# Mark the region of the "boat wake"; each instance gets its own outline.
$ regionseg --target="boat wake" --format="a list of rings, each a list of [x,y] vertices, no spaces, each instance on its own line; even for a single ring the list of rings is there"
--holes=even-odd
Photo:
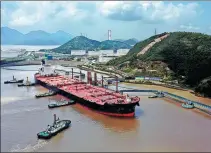
[[[1,115],[8,115],[20,113],[27,112],[35,111],[39,110],[43,110],[46,108],[36,107],[32,107],[34,108],[29,108],[19,109],[15,109],[3,110],[1,111]]]
[[[23,148],[21,148],[19,144],[14,147],[9,151],[12,152],[33,152],[43,147],[48,144],[48,142],[44,140],[38,140],[38,142],[34,145],[32,145],[30,144]]]

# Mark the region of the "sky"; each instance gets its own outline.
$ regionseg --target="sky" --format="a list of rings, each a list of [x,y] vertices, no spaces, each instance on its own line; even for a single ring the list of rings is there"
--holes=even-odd
[[[167,32],[182,31],[201,32],[202,33],[211,34],[211,1],[206,1],[202,2],[198,1],[185,1],[187,2],[179,1],[105,1],[5,1],[1,2],[1,27],[6,26],[17,30],[23,33],[27,33],[36,30],[42,30],[51,33],[61,30],[71,34],[71,35],[76,36],[83,34],[92,39],[99,40],[106,40],[108,31],[111,30],[111,35],[112,39],[124,39],[135,38],[139,40],[143,40],[153,35],[154,35],[156,29],[157,33]]]

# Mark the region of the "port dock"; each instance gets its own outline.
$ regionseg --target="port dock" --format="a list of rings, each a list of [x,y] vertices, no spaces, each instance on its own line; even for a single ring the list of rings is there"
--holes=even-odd
[[[167,92],[155,90],[141,90],[129,88],[124,89],[126,90],[121,90],[119,91],[123,93],[126,92],[147,92],[157,94],[155,93],[162,92],[164,96],[165,97],[169,98],[175,101],[176,102],[182,103],[186,103],[190,102],[193,103],[194,107],[210,115],[211,115],[211,106],[204,104],[202,104],[202,103],[190,100],[181,96],[180,96]]]

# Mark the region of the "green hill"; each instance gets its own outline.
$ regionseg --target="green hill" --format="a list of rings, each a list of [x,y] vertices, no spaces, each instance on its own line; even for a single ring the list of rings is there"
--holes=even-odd
[[[156,35],[149,38],[145,40],[138,43],[134,46],[130,50],[127,54],[127,55],[117,58],[108,62],[108,65],[114,65],[112,64],[116,65],[121,64],[127,61],[133,61],[133,59],[137,59],[137,53],[139,53],[145,46],[154,41],[154,39],[160,37],[161,35],[165,35],[167,33],[163,33],[163,34]]]
[[[57,48],[52,49],[50,50],[55,52],[62,53],[69,53],[70,50],[102,50],[125,49],[130,49],[131,47],[131,46],[123,42],[116,41],[110,40],[103,41],[101,42],[94,40],[88,38],[83,36],[77,36],[66,43],[62,45]]]
[[[60,53],[69,53],[70,50],[87,50],[85,49],[91,50],[95,50],[100,44],[100,42],[95,40],[89,39],[87,37],[81,36],[77,36],[66,43],[58,47],[59,48],[52,49],[52,51]]]
[[[125,43],[133,46],[140,41],[136,40],[138,39],[133,38],[131,39],[129,39],[125,41],[123,42]]]
[[[123,42],[129,45],[134,46],[135,44],[139,42],[140,41],[134,38],[132,38],[127,40],[119,39],[115,39],[115,41]]]
[[[129,67],[132,69],[137,67],[139,63],[144,63],[155,61],[160,61],[167,64],[177,78],[183,76],[184,80],[183,80],[185,84],[192,86],[190,87],[195,87],[205,78],[211,76],[211,36],[199,33],[185,32],[175,32],[170,34],[167,38],[157,43],[144,54],[137,57],[137,53],[141,51],[146,45],[153,41],[154,38],[158,37],[158,35],[151,37],[150,38],[138,43],[129,51],[127,55],[110,61],[106,64],[111,65],[119,65],[129,60]]]

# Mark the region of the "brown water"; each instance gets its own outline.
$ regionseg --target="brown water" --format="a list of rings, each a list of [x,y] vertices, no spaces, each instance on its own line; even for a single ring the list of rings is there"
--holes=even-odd
[[[11,151],[12,148],[18,149],[17,145],[19,144],[19,151],[88,151],[92,152],[107,151],[142,152],[140,151],[211,151],[210,141],[211,135],[211,121],[209,117],[206,117],[191,110],[184,109],[179,106],[167,101],[163,99],[148,99],[145,92],[144,94],[133,93],[133,95],[142,95],[140,106],[136,108],[136,117],[133,119],[121,119],[105,116],[89,110],[87,110],[78,104],[70,106],[49,110],[47,106],[48,102],[48,98],[35,99],[34,95],[38,93],[47,90],[39,86],[35,87],[17,87],[17,85],[5,85],[1,83],[1,140],[1,147],[2,151]],[[47,125],[52,123],[53,119],[53,114],[55,114],[62,119],[70,119],[72,123],[71,127],[51,139],[47,141],[38,141],[36,135],[40,131],[45,129]],[[10,80],[13,74],[18,78],[21,76],[29,76],[32,81],[34,72],[22,71],[1,70],[2,80],[0,81]],[[147,89],[151,87],[142,86],[140,85],[135,88]],[[59,96],[54,96],[50,98],[57,99],[62,98]],[[126,84],[121,86],[133,86]],[[27,147],[27,149],[23,150],[22,149]],[[7,98],[10,96],[14,98]]]

